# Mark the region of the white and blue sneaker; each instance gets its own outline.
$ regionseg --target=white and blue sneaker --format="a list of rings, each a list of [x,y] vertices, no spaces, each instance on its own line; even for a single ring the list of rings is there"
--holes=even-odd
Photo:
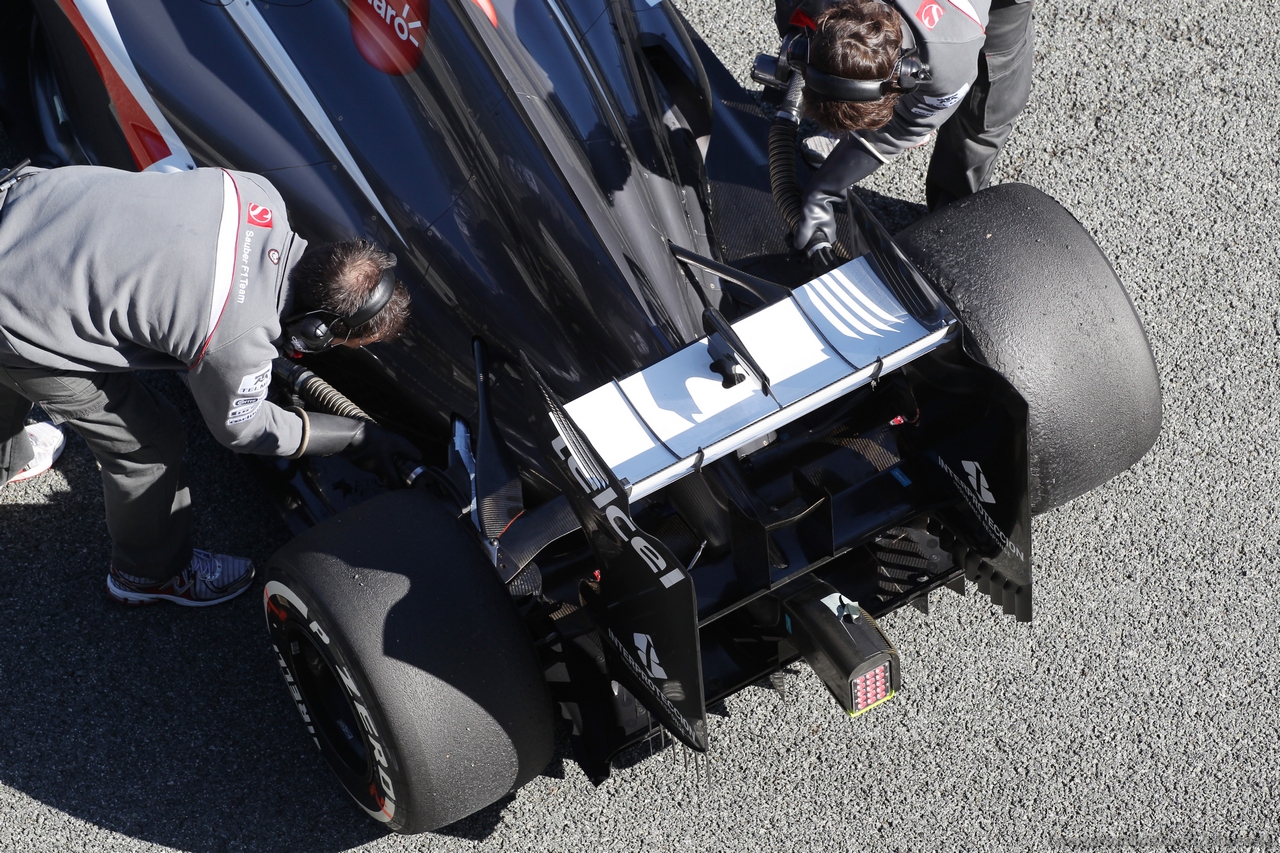
[[[167,601],[183,606],[194,607],[212,606],[232,599],[244,592],[252,583],[255,572],[252,562],[246,558],[212,553],[194,548],[190,565],[176,576],[165,581],[157,581],[128,575],[111,567],[108,574],[107,587],[109,595],[118,602],[129,605],[144,605]]]

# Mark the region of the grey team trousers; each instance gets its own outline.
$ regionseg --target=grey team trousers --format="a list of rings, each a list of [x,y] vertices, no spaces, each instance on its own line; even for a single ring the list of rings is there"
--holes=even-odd
[[[926,178],[926,201],[930,210],[973,193],[989,185],[996,158],[1010,135],[1015,119],[1028,103],[1032,86],[1034,45],[1031,2],[1018,3],[1013,0],[995,0],[991,5],[985,43],[979,56],[978,76],[963,101],[938,131]]]
[[[0,483],[6,482],[31,460],[31,448],[23,426],[34,402],[39,402],[53,422],[69,426],[86,441],[101,467],[107,525],[112,542],[112,565],[123,573],[162,581],[174,576],[189,564],[191,557],[191,507],[183,469],[183,430],[180,417],[173,404],[129,373],[78,373],[34,367],[0,366]]]

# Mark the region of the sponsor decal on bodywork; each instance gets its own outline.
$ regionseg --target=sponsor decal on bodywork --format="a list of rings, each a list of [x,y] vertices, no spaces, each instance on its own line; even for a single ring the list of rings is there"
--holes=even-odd
[[[598,628],[610,672],[678,739],[699,752],[707,748],[700,642],[696,593],[682,563],[659,538],[649,535],[631,519],[628,491],[573,421],[524,352],[521,361],[547,417],[545,437],[566,495],[601,566],[595,580],[584,584],[579,593]]]
[[[1005,552],[1012,555],[1022,562],[1026,564],[1026,557],[1024,553],[999,527],[986,511],[982,504],[982,500],[969,484],[952,470],[941,457],[936,457],[937,463],[947,474],[992,538],[999,542]]]
[[[689,745],[701,749],[705,749],[705,739],[700,739],[697,732],[675,706],[668,697],[669,689],[660,689],[621,642],[610,628],[606,628],[604,635],[612,649],[616,652],[633,676],[646,688],[644,692],[651,699],[657,702],[664,714],[661,720]]]
[[[620,504],[620,496],[612,486],[606,486],[604,490],[593,496],[592,500],[604,513],[609,525],[623,542],[630,545],[646,566],[656,574],[664,587],[670,587],[686,577],[679,566],[670,565],[660,549],[636,525],[626,510]],[[570,451],[563,437],[558,437],[551,442],[554,449],[585,490],[590,490],[590,485],[579,463]]]
[[[352,38],[360,54],[372,67],[386,74],[405,75],[417,68],[422,59],[429,16],[429,0],[349,0],[348,8]]]
[[[995,498],[989,490],[987,481],[979,463],[972,461],[962,461],[962,465],[968,475],[971,488],[984,503],[995,504]]]
[[[635,633],[633,637],[638,655],[642,664],[653,678],[667,679],[667,674],[661,665],[651,637],[647,634]]]

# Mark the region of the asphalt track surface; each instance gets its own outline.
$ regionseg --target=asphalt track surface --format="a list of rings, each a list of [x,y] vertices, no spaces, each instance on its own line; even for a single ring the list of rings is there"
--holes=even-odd
[[[1033,99],[1002,159],[996,180],[1029,182],[1056,197],[1096,236],[1130,290],[1151,338],[1165,389],[1164,430],[1153,451],[1133,471],[1035,521],[1036,620],[1018,625],[976,594],[935,593],[930,617],[907,608],[885,621],[902,654],[905,688],[896,700],[857,721],[846,719],[803,665],[787,678],[787,695],[750,687],[712,718],[711,785],[696,785],[675,750],[626,754],[607,783],[594,789],[571,760],[559,762],[515,796],[443,832],[408,838],[387,836],[348,800],[305,737],[270,658],[257,594],[213,611],[123,610],[104,596],[107,541],[96,472],[85,446],[74,438],[53,474],[0,492],[0,851],[213,851],[582,850],[1280,850],[1280,674],[1277,487],[1280,302],[1277,298],[1277,131],[1274,9],[1259,2],[1041,2],[1036,11],[1037,67]],[[186,408],[199,542],[263,561],[287,536],[244,467],[213,444],[178,387],[170,387]],[[744,74],[753,53],[773,44],[765,2],[682,3],[686,13],[731,69]],[[865,185],[902,203],[902,217],[919,216],[927,147],[882,170]]]

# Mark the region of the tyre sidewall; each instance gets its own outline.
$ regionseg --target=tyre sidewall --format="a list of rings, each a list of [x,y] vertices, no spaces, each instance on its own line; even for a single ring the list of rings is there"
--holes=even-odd
[[[906,254],[936,286],[963,323],[966,352],[1004,377],[1027,400],[1031,512],[1040,514],[1098,486],[1135,464],[1153,445],[1160,431],[1162,402],[1159,377],[1145,332],[1130,297],[1101,250],[1084,227],[1052,198],[1027,185],[1003,183],[936,210],[895,237]]]
[[[287,688],[311,738],[342,785],[365,812],[394,831],[403,831],[412,825],[412,788],[403,762],[391,736],[392,730],[370,684],[348,642],[331,618],[309,593],[306,583],[289,570],[276,568],[268,577],[264,593],[264,606],[271,642]],[[289,646],[293,641],[290,631],[304,631],[341,683],[356,718],[368,757],[368,771],[362,775],[352,774],[330,750],[317,713],[319,709],[308,705],[300,687],[304,682],[297,657]]]

